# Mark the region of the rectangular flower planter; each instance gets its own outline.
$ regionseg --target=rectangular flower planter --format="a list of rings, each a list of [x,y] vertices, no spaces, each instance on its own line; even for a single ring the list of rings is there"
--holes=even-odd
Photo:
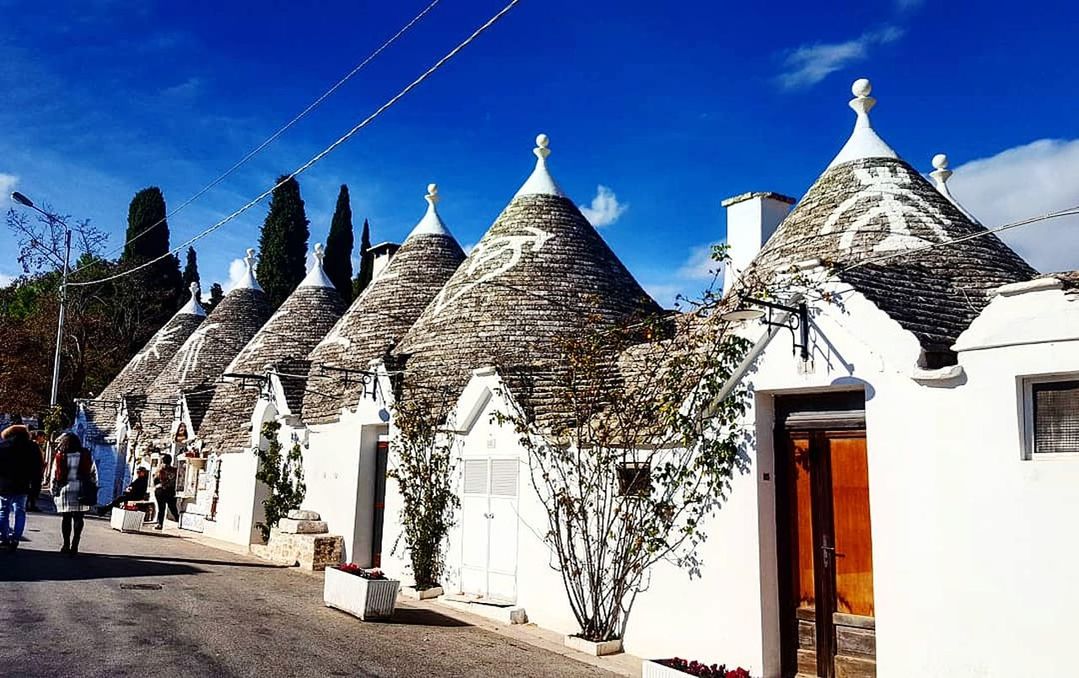
[[[140,531],[146,514],[140,510],[126,510],[122,508],[114,508],[111,513],[110,522],[111,527],[122,532],[136,532]]]
[[[642,678],[683,678],[689,674],[650,660],[642,660]]]
[[[400,582],[396,580],[372,580],[329,567],[325,570],[324,593],[324,601],[326,605],[351,614],[362,620],[390,618],[394,611]]]
[[[617,653],[622,651],[622,639],[617,639],[600,642],[596,642],[590,641],[575,635],[566,635],[564,639],[564,643],[567,647],[594,656],[603,656]]]

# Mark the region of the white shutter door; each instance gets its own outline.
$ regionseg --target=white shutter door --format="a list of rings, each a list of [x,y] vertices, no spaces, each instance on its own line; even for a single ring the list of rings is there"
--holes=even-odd
[[[461,506],[462,512],[462,554],[461,587],[463,593],[486,596],[487,592],[487,575],[489,527],[487,518],[488,510],[488,475],[489,463],[487,459],[469,459],[464,461],[463,473],[464,477]]]
[[[519,461],[515,459],[492,459],[491,463],[490,496],[488,598],[515,603],[516,597],[517,542],[519,518],[517,514],[518,477]]]

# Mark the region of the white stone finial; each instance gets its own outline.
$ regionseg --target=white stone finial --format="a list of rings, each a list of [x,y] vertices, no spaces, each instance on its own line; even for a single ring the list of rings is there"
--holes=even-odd
[[[247,248],[244,260],[246,270],[243,278],[235,289],[247,289],[262,290],[261,286],[259,285],[255,276],[256,250],[253,248]]]
[[[299,287],[314,287],[331,288],[335,286],[325,273],[324,266],[324,261],[325,253],[324,246],[320,243],[316,243],[313,247],[313,257],[314,261],[310,269],[305,277],[301,282]]]
[[[949,162],[946,154],[940,153],[931,158],[934,169],[929,175],[938,191],[946,198],[961,212],[970,219],[976,223],[977,221],[954,197],[951,193],[947,183],[953,173],[949,168]]]
[[[441,199],[437,184],[429,183],[425,197],[428,206],[425,214],[409,234],[406,240],[422,235],[438,235],[452,237],[438,213],[437,204]]]
[[[515,197],[526,195],[550,195],[565,197],[563,192],[550,174],[545,161],[551,153],[549,146],[549,137],[543,133],[539,133],[535,139],[536,145],[533,152],[537,159],[535,168],[530,176],[518,191]]]
[[[199,316],[206,316],[205,311],[199,301],[200,284],[196,281],[192,281],[189,286],[190,296],[188,302],[179,310],[178,314],[187,314]]]
[[[853,83],[851,90],[855,98],[849,101],[849,105],[855,112],[857,117],[852,134],[842,149],[829,165],[829,169],[843,163],[854,160],[879,157],[884,158],[898,158],[897,154],[879,137],[873,128],[868,114],[876,103],[876,99],[870,96],[872,85],[868,79],[860,78]]]

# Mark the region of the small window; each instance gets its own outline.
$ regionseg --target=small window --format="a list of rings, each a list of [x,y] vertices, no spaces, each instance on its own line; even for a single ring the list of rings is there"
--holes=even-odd
[[[651,494],[652,486],[650,472],[650,465],[646,463],[624,463],[619,465],[618,470],[619,494],[623,496],[631,496],[646,497]]]
[[[1031,382],[1029,388],[1030,452],[1035,456],[1055,454],[1079,454],[1079,380],[1075,379]]]

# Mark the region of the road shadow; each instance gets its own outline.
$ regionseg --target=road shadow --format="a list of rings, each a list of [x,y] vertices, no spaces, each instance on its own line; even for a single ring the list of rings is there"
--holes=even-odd
[[[372,620],[368,623],[379,624],[442,627],[467,627],[472,625],[428,609],[397,606],[391,618],[379,620]]]
[[[200,574],[208,571],[189,564],[165,562],[148,558],[88,553],[74,555],[30,549],[21,549],[15,553],[0,553],[0,583],[7,582],[73,581],[118,578],[155,577]]]

